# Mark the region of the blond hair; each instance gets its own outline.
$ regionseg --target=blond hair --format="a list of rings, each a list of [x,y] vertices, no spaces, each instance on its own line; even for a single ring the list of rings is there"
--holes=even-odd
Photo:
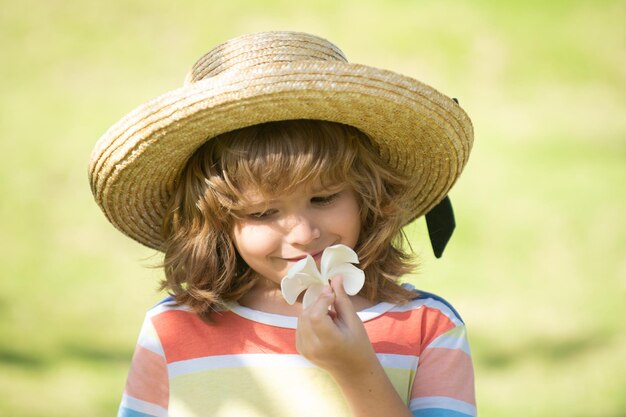
[[[415,294],[399,285],[398,278],[414,269],[413,256],[404,250],[402,228],[409,220],[409,214],[402,202],[407,179],[384,164],[368,138],[355,128],[337,123],[308,120],[294,120],[260,124],[223,134],[206,142],[188,161],[180,176],[164,220],[162,232],[165,240],[164,268],[166,277],[162,285],[179,303],[187,305],[207,321],[212,310],[224,308],[224,303],[237,300],[253,287],[258,278],[238,255],[231,236],[238,213],[246,204],[242,191],[251,187],[267,197],[288,193],[298,187],[318,181],[325,187],[345,183],[354,189],[359,202],[362,228],[355,248],[366,276],[365,284],[360,294],[371,301],[405,302]]]

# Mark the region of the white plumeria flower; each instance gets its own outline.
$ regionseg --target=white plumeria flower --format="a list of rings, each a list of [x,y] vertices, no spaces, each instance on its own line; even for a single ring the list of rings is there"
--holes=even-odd
[[[299,261],[291,267],[281,282],[282,295],[288,304],[293,305],[301,293],[306,290],[303,300],[303,308],[306,308],[316,301],[322,292],[324,286],[329,284],[330,279],[338,275],[343,276],[343,287],[347,294],[354,295],[360,291],[364,284],[364,272],[353,265],[359,262],[357,254],[349,247],[340,244],[325,248],[321,258],[321,273],[317,268],[315,261],[311,255]]]

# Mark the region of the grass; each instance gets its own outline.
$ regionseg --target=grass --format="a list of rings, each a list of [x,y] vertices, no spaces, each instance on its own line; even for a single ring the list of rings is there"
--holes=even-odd
[[[622,1],[493,2],[405,1],[288,2],[284,1],[172,2],[139,0],[106,2],[65,0],[42,1],[4,2],[0,16],[0,89],[0,318],[0,416],[102,416],[115,414],[143,312],[162,295],[155,293],[160,271],[149,268],[159,257],[120,235],[108,224],[91,199],[86,178],[87,161],[94,142],[114,121],[138,104],[180,84],[190,64],[209,47],[240,33],[272,29],[295,29],[320,34],[339,44],[351,60],[408,73],[458,98],[473,118],[477,138],[469,165],[451,195],[457,214],[458,229],[442,261],[432,258],[421,220],[408,229],[423,264],[412,283],[450,299],[468,323],[476,368],[479,409],[482,416],[545,416],[626,417],[626,368],[618,366],[626,354],[626,334],[622,318],[626,288],[626,221],[623,215],[626,204],[626,118],[626,56],[623,51],[626,4]]]

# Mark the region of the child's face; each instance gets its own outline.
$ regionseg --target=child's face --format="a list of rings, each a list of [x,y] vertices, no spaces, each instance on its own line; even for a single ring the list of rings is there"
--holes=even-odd
[[[359,204],[353,190],[345,185],[322,189],[318,183],[310,187],[304,187],[289,195],[279,195],[269,201],[264,200],[259,194],[251,190],[244,193],[252,203],[242,214],[242,219],[236,222],[233,229],[233,239],[238,252],[245,262],[259,275],[278,285],[290,267],[308,254],[312,255],[319,267],[322,252],[326,247],[341,244],[354,248],[358,240],[361,227]]]

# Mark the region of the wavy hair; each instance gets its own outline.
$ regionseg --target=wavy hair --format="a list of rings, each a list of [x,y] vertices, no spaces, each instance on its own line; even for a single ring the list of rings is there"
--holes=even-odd
[[[317,181],[326,186],[346,183],[355,190],[360,207],[361,231],[355,248],[366,276],[365,285],[359,294],[371,301],[406,302],[415,294],[401,286],[397,279],[415,268],[414,256],[406,250],[406,241],[401,228],[411,219],[403,203],[406,180],[400,173],[394,172],[383,162],[368,137],[355,128],[337,123],[312,120],[293,120],[260,124],[226,133],[209,140],[194,153],[182,171],[171,199],[162,229],[165,242],[163,267],[166,273],[162,285],[178,303],[187,305],[208,322],[213,310],[223,309],[226,302],[237,300],[254,286],[258,278],[239,256],[232,240],[232,233],[238,213],[247,204],[242,191],[252,186],[264,197],[287,194],[296,188]]]

